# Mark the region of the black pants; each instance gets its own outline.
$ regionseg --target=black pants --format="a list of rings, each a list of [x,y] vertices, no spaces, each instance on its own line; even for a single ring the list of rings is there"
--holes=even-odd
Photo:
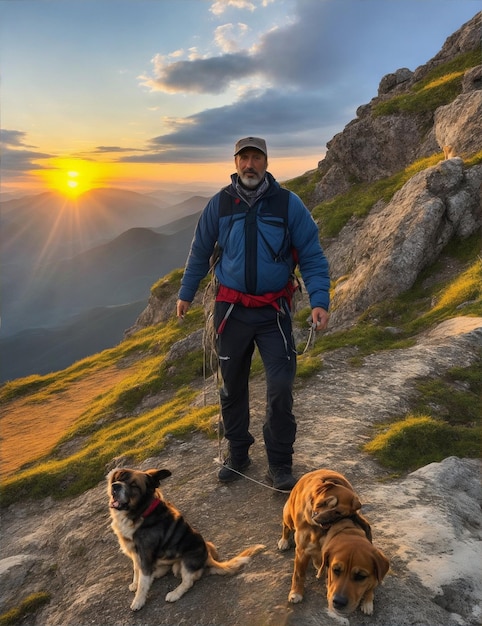
[[[292,412],[293,402],[292,388],[296,370],[296,352],[292,335],[292,324],[290,312],[284,301],[281,313],[269,305],[264,307],[247,308],[236,303],[217,339],[218,356],[223,382],[220,397],[225,436],[229,443],[232,459],[244,459],[254,439],[250,432],[249,378],[251,362],[255,345],[257,346],[265,368],[267,389],[266,408],[266,418],[262,428],[269,464],[275,466],[292,464],[293,446],[296,435],[296,421]],[[216,302],[214,321],[217,329],[229,307],[228,303]]]

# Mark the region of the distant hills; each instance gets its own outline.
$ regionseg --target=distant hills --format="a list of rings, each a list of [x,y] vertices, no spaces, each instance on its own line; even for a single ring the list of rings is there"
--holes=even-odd
[[[65,367],[78,359],[113,345],[122,339],[124,330],[133,323],[147,302],[152,284],[167,273],[184,263],[198,217],[209,197],[192,196],[175,205],[168,205],[157,192],[155,197],[116,189],[95,189],[74,200],[68,200],[56,193],[48,192],[1,203],[2,325],[0,332],[0,381],[36,373],[44,373]],[[109,321],[109,333],[92,320],[105,316]],[[75,334],[82,341],[67,339]],[[84,326],[80,332],[78,315]],[[63,346],[61,351],[54,344]]]
[[[145,300],[129,304],[111,307],[97,307],[75,317],[65,324],[54,328],[31,328],[0,340],[2,381],[11,380],[33,374],[44,374],[60,370],[85,357],[114,346],[122,340],[123,332],[146,306]]]
[[[75,199],[68,199],[58,193],[50,192],[0,203],[2,218],[2,230],[1,237],[2,255],[12,263],[29,264],[32,259],[42,262],[61,258],[72,257],[96,245],[107,242],[132,227],[156,228],[202,209],[208,198],[196,196],[175,205],[168,205],[157,197],[116,189],[102,188],[92,190]]]

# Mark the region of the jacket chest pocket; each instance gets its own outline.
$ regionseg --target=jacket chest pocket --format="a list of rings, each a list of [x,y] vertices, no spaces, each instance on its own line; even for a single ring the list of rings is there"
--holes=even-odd
[[[279,262],[285,260],[289,252],[289,234],[285,223],[282,218],[260,216],[258,219],[258,245],[264,248],[274,262]]]

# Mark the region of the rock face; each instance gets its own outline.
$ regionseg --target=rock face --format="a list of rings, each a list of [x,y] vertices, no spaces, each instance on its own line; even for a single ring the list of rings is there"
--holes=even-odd
[[[475,153],[482,148],[482,89],[460,94],[451,104],[438,108],[435,113],[434,126],[436,140],[441,147],[451,146],[455,155]],[[473,69],[479,71],[479,67]],[[473,77],[476,72],[472,72]]]
[[[350,188],[352,180],[370,182],[392,175],[416,159],[418,150],[423,138],[423,130],[421,122],[414,116],[403,115],[390,115],[378,117],[368,116],[347,125],[342,133],[338,134],[327,144],[328,150],[325,160],[319,165],[322,170],[327,172],[317,187],[317,201],[327,200]]]
[[[434,261],[453,236],[466,237],[482,226],[480,188],[482,181],[482,165],[465,170],[462,158],[453,158],[414,175],[384,208],[373,210],[365,220],[353,220],[349,222],[335,242],[327,248],[334,280],[342,275],[348,277],[336,287],[333,299],[331,322],[332,327],[337,327],[353,320],[369,306],[386,298],[393,297],[411,287],[422,270]]]
[[[354,181],[372,182],[400,171],[415,160],[439,152],[447,145],[453,145],[457,155],[470,154],[482,149],[480,115],[480,105],[481,93],[474,94],[469,92],[481,90],[481,68],[470,68],[463,78],[463,94],[441,111],[436,112],[435,129],[433,117],[429,112],[415,114],[403,113],[375,116],[373,112],[376,106],[396,96],[409,93],[413,85],[442,63],[449,61],[459,54],[480,49],[480,35],[482,24],[482,12],[478,14],[447,39],[442,49],[431,61],[412,72],[405,67],[382,78],[379,86],[378,95],[368,104],[360,106],[357,111],[357,119],[353,120],[327,144],[326,156],[318,165],[322,177],[316,188],[313,198],[314,204],[330,199],[348,189]]]
[[[400,85],[402,85],[408,81],[413,78],[413,72],[407,68],[401,68],[394,73],[390,73],[383,77],[379,84],[378,95],[386,94],[392,91],[392,90]]]

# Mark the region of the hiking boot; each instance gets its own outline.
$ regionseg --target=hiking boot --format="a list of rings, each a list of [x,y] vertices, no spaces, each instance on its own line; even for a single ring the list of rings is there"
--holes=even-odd
[[[225,483],[229,483],[237,480],[242,477],[240,473],[244,471],[252,463],[248,455],[243,460],[233,460],[231,456],[228,456],[223,463],[223,467],[219,470],[218,477],[219,481]]]
[[[290,491],[296,485],[297,479],[292,475],[291,466],[269,466],[268,471],[266,476],[267,480],[271,482],[274,488],[283,491]]]

